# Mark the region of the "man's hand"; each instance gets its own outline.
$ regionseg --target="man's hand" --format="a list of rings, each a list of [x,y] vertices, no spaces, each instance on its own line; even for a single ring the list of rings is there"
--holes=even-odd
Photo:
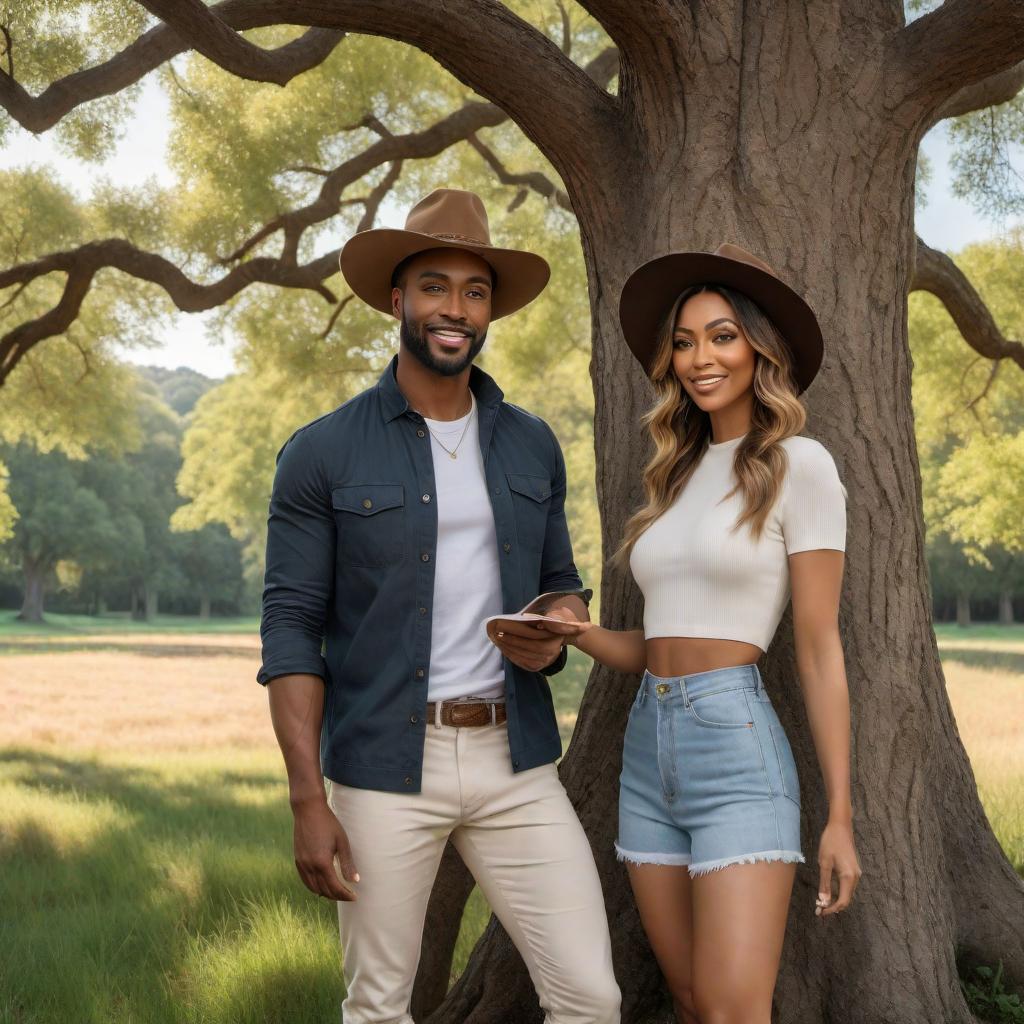
[[[550,664],[557,658],[570,637],[576,635],[585,624],[578,621],[574,613],[565,606],[546,610],[544,615],[563,620],[567,627],[556,627],[557,633],[548,628],[551,624],[547,623],[511,622],[493,622],[488,625],[489,637],[507,659],[519,667],[532,672],[538,671]]]
[[[337,901],[356,901],[356,892],[341,880],[357,884],[359,876],[352,858],[349,842],[344,829],[324,800],[318,800],[294,807],[294,847],[295,863],[303,883],[312,893]],[[335,864],[340,867],[341,879]]]

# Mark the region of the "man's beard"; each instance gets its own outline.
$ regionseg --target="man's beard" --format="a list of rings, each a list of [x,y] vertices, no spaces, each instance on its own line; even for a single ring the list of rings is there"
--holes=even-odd
[[[463,372],[473,361],[482,348],[486,340],[487,332],[478,335],[474,332],[470,338],[468,346],[463,356],[457,359],[445,360],[438,359],[432,352],[422,329],[412,324],[403,312],[400,328],[400,337],[402,345],[426,368],[442,376],[455,376]]]

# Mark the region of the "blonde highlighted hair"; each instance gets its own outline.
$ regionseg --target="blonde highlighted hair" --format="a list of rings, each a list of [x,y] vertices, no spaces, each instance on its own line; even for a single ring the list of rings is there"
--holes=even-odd
[[[807,415],[798,397],[789,349],[783,337],[757,304],[745,295],[725,286],[706,284],[689,287],[678,297],[661,329],[659,345],[650,371],[658,401],[643,417],[654,441],[655,453],[642,472],[646,503],[627,521],[622,545],[613,557],[613,564],[625,564],[639,536],[671,506],[693,473],[711,439],[710,418],[687,395],[672,366],[674,334],[679,313],[687,300],[700,292],[716,292],[730,304],[745,335],[756,353],[753,385],[754,401],[750,429],[733,457],[737,484],[732,492],[741,491],[745,505],[733,529],[748,524],[754,538],[760,537],[782,486],[786,468],[786,454],[780,442],[801,432]]]

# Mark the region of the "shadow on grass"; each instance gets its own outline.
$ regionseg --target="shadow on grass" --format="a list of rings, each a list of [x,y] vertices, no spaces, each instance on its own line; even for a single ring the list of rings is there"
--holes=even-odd
[[[0,903],[4,908],[0,937],[0,1021],[15,1006],[19,1024],[127,1020],[148,1024],[168,1024],[201,1020],[206,1024],[284,1019],[301,1024],[335,1018],[342,994],[334,906],[305,892],[295,872],[291,846],[292,826],[284,780],[266,772],[220,771],[205,766],[189,778],[187,766],[113,765],[34,749],[0,751],[0,784],[43,794],[34,809],[31,797],[21,815],[7,813],[0,834]],[[278,1017],[283,993],[292,993],[296,1013]],[[245,949],[241,965],[233,950]]]
[[[1018,652],[978,649],[954,648],[940,648],[940,656],[943,663],[954,662],[969,667],[1002,672],[1024,676],[1024,652]]]

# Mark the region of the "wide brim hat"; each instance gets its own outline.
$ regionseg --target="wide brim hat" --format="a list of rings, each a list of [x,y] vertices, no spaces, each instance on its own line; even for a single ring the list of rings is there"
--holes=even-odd
[[[649,376],[663,329],[677,299],[689,287],[701,284],[718,284],[742,293],[754,301],[771,320],[789,347],[795,382],[800,393],[808,387],[819,370],[823,355],[823,337],[816,315],[805,300],[779,278],[768,264],[735,244],[725,243],[713,252],[694,251],[668,253],[646,262],[631,273],[622,290],[619,307],[620,322],[626,342]]]
[[[362,231],[350,238],[339,254],[339,264],[346,281],[356,295],[373,308],[392,314],[392,278],[395,268],[404,260],[421,252],[439,248],[462,249],[478,255],[490,265],[496,277],[492,291],[491,320],[503,317],[525,306],[542,292],[550,277],[550,267],[542,257],[532,252],[491,246],[487,214],[482,201],[476,194],[467,191],[443,188],[436,190],[418,202],[409,212],[404,229],[376,228]]]

